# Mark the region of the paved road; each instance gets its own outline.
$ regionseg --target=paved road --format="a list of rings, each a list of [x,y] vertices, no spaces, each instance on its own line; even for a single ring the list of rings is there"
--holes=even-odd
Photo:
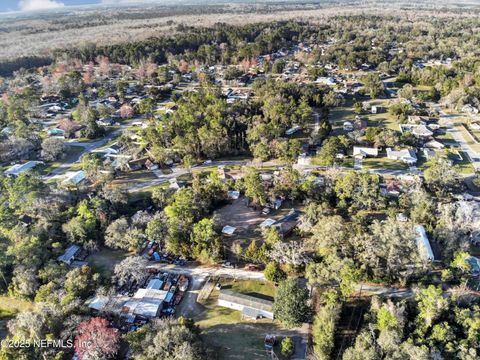
[[[468,140],[463,135],[461,131],[454,126],[453,122],[457,116],[448,114],[441,110],[440,106],[437,104],[430,103],[431,107],[440,114],[441,120],[444,121],[447,128],[447,133],[451,134],[454,140],[460,145],[460,149],[469,156],[471,162],[476,171],[480,169],[480,154],[471,147]]]

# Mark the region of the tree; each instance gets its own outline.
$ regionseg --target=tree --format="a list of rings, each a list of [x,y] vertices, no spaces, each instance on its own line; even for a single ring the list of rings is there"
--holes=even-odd
[[[431,165],[424,172],[425,181],[428,187],[437,192],[441,194],[446,194],[447,192],[454,191],[460,188],[461,184],[461,178],[459,174],[452,168],[451,164],[447,160],[440,157],[435,157],[429,162]]]
[[[112,358],[116,354],[119,349],[120,341],[120,334],[118,329],[112,328],[108,320],[98,317],[94,317],[89,320],[81,322],[77,330],[78,334],[75,338],[75,350],[78,355],[80,360],[100,360]]]
[[[288,358],[294,353],[295,345],[291,337],[286,337],[282,340],[281,345],[281,354]]]
[[[378,74],[374,73],[369,73],[369,74],[363,77],[362,79],[364,86],[365,92],[369,94],[372,99],[376,98],[380,95],[384,95],[384,85]]]
[[[371,174],[364,172],[359,172],[349,171],[346,175],[337,180],[335,186],[335,193],[341,202],[340,206],[346,206],[350,204],[352,209],[376,209],[381,205],[380,184],[380,176],[376,174]]]
[[[129,280],[134,281],[132,282],[140,283],[145,276],[146,275],[145,270],[147,264],[144,258],[140,256],[131,256],[127,257],[119,263],[115,265],[114,270],[114,278],[117,284],[120,286],[127,284]]]
[[[181,318],[177,319],[155,319],[138,330],[134,332],[129,332],[125,335],[125,339],[129,345],[131,350],[131,356],[133,360],[155,360],[159,359],[186,360],[205,360],[214,356],[208,356],[200,338],[198,329],[190,319]]]
[[[41,157],[47,161],[55,161],[59,159],[64,157],[66,152],[66,146],[64,143],[64,141],[58,138],[46,138],[42,143]]]
[[[447,299],[443,296],[442,287],[436,287],[433,285],[429,285],[428,287],[419,291],[415,298],[419,310],[418,319],[422,321],[426,329],[427,329],[432,325],[433,321],[440,317],[441,314],[448,309],[449,303]]]
[[[266,266],[264,271],[264,275],[267,280],[276,283],[278,283],[287,278],[286,274],[280,267],[276,262],[269,262]]]
[[[253,168],[247,168],[246,174],[244,179],[245,189],[245,194],[256,204],[263,206],[267,203],[267,195],[264,187],[259,173]]]
[[[129,229],[129,225],[127,220],[124,216],[120,218],[115,220],[109,224],[105,232],[105,244],[110,247],[117,249],[122,249],[127,250],[132,246],[125,235]]]
[[[309,295],[307,289],[299,285],[296,279],[288,279],[280,283],[275,298],[273,309],[276,318],[289,327],[293,327],[298,326],[302,323],[309,320],[310,316],[310,310],[307,303]]]
[[[127,104],[123,104],[120,108],[120,115],[122,119],[127,119],[132,118],[134,114],[134,108]]]
[[[325,360],[329,359],[334,346],[335,329],[339,319],[340,319],[340,315],[341,307],[338,305],[327,304],[327,305],[322,306],[315,316],[312,329],[313,343],[314,343],[313,347],[316,358],[320,360]]]
[[[306,249],[303,243],[299,241],[292,241],[288,242],[278,242],[274,244],[269,254],[269,258],[274,261],[283,264],[287,264],[292,265],[297,267],[303,264],[308,263],[309,259]]]
[[[220,237],[214,228],[214,220],[206,218],[200,221],[193,226],[193,230],[191,236],[191,242],[194,244],[193,255],[197,258],[208,261],[209,260],[214,262],[220,259],[221,246],[222,246]]]
[[[278,232],[277,228],[275,226],[271,226],[269,227],[265,227],[262,231],[262,233],[265,243],[269,245],[269,246],[273,246],[274,245],[282,240],[280,235]]]

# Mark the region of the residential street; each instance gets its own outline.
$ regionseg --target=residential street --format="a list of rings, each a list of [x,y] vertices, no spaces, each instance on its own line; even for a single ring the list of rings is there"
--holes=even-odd
[[[469,144],[468,140],[464,138],[463,134],[459,130],[455,128],[453,122],[457,116],[445,113],[438,104],[430,104],[432,108],[440,114],[440,120],[445,122],[446,128],[447,126],[447,131],[460,146],[461,151],[467,153],[473,166],[476,170],[480,170],[480,154],[472,148]]]

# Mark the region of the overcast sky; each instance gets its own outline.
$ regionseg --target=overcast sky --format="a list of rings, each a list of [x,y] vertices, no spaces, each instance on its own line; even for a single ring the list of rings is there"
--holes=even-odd
[[[50,9],[59,8],[67,6],[77,5],[100,4],[100,3],[111,4],[143,2],[156,2],[157,0],[5,0],[0,0],[0,12],[15,11],[24,11],[43,10]],[[165,0],[159,0],[157,2],[165,2]],[[167,1],[167,3],[175,1]]]

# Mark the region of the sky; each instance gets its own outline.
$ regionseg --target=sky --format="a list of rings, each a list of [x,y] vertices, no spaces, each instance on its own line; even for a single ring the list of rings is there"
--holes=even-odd
[[[67,6],[80,5],[95,4],[104,3],[108,4],[117,3],[124,3],[129,1],[127,0],[0,0],[0,12],[15,11],[24,11],[43,10],[59,8]],[[129,0],[133,2],[135,0]]]

